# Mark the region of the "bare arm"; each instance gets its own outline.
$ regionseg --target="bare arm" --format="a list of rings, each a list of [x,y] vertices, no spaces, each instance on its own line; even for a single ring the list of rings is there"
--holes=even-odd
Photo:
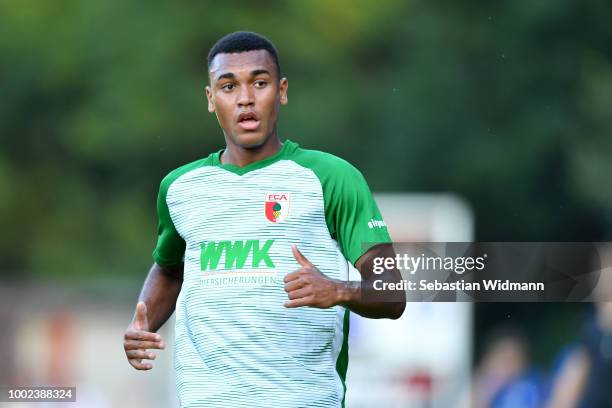
[[[550,408],[574,408],[578,406],[588,380],[591,363],[588,354],[584,348],[577,348],[567,359],[562,368],[553,385],[550,399],[545,407]]]
[[[386,318],[397,319],[403,314],[406,304],[406,297],[404,291],[375,291],[373,288],[373,283],[376,279],[388,283],[398,283],[402,278],[398,269],[386,270],[380,275],[373,274],[373,266],[374,258],[381,257],[395,257],[395,253],[391,244],[384,244],[372,248],[359,258],[355,266],[359,270],[363,280],[360,282],[344,282],[347,292],[344,296],[343,303],[352,311],[364,317],[373,318]]]
[[[172,267],[161,266],[155,263],[150,270],[142,289],[133,319],[124,334],[124,348],[128,362],[137,370],[148,370],[152,368],[151,363],[143,363],[143,359],[153,360],[157,356],[153,353],[147,349],[162,349],[166,346],[160,335],[156,333],[172,314],[175,308],[177,298],[180,292],[183,278],[183,264]]]
[[[161,266],[154,262],[145,281],[138,300],[145,303],[147,307],[147,316],[149,324],[149,330],[156,333],[172,314],[175,308],[177,298],[180,292],[183,279],[183,264],[172,267]]]

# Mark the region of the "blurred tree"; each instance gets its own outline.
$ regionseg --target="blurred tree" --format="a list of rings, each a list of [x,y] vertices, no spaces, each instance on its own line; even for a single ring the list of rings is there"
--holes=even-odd
[[[70,279],[103,276],[141,278],[150,263],[156,228],[155,199],[159,181],[169,170],[223,147],[223,138],[213,115],[208,114],[202,91],[207,80],[205,58],[208,49],[221,35],[243,28],[268,35],[279,47],[283,68],[290,81],[290,103],[281,114],[280,133],[308,147],[334,152],[360,167],[375,191],[452,191],[464,196],[475,208],[478,240],[602,240],[611,228],[612,191],[606,188],[612,142],[612,6],[608,1],[480,2],[369,1],[249,2],[116,2],[63,0],[59,2],[2,0],[0,4],[0,187],[0,221],[5,232],[0,239],[1,273],[7,276],[44,276]]]

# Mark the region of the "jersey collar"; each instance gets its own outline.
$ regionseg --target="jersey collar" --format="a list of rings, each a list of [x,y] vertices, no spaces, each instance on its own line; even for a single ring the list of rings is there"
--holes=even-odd
[[[254,162],[242,167],[232,164],[221,164],[221,156],[224,150],[222,149],[215,153],[213,156],[212,164],[223,169],[238,175],[242,175],[254,170],[257,170],[263,168],[287,157],[298,148],[298,144],[290,140],[285,140],[281,148],[273,155],[261,160]]]

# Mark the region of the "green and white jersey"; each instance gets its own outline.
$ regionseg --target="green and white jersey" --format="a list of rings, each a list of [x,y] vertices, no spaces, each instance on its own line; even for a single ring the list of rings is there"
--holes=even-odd
[[[158,200],[159,234],[153,260],[160,265],[174,265],[184,261],[184,279],[176,307],[175,360],[178,393],[182,407],[341,407],[344,403],[348,348],[348,310],[339,305],[325,310],[307,307],[288,309],[282,305],[288,300],[283,281],[285,275],[299,268],[290,247],[296,244],[302,253],[328,277],[344,280],[348,278],[348,262],[354,264],[367,249],[363,244],[390,242],[388,232],[363,176],[347,162],[330,154],[300,148],[296,143],[287,140],[276,155],[241,168],[220,162],[221,151],[174,170],[162,180]]]

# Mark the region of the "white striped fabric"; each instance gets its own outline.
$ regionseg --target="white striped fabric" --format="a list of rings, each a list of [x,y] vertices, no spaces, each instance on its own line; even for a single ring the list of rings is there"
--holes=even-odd
[[[292,243],[327,276],[337,279],[348,279],[347,262],[326,226],[322,185],[313,171],[290,160],[279,160],[267,166],[239,175],[217,166],[202,166],[182,174],[169,186],[166,201],[174,227],[186,243],[184,280],[176,309],[176,337],[175,360],[178,393],[182,407],[340,407],[344,397],[344,383],[336,369],[337,361],[346,336],[345,309],[339,306],[328,309],[301,308],[287,309],[282,305],[287,299],[283,281],[284,276],[299,267],[291,252]],[[249,254],[242,268],[236,268],[234,264],[226,265],[226,254],[221,255],[217,267],[201,270],[202,244],[243,241],[257,240],[260,249],[269,239],[273,241],[267,252],[274,267],[261,260],[253,267],[253,250]],[[281,222],[271,222],[265,215],[266,196],[271,193],[285,193],[289,199],[289,212]]]

